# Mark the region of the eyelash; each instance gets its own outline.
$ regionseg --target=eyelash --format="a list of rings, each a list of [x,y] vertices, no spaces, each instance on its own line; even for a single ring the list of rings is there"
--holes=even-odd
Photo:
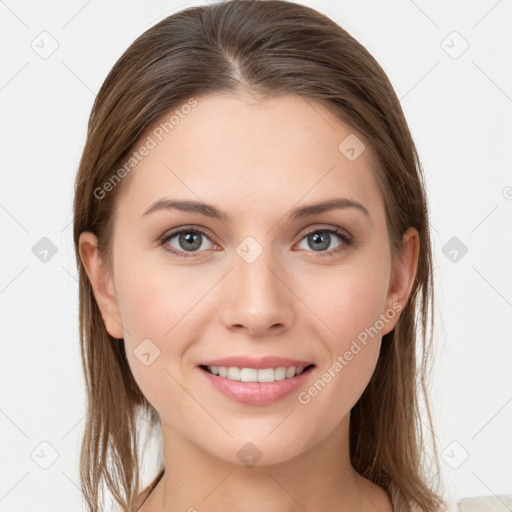
[[[352,239],[347,235],[345,231],[338,228],[317,228],[304,234],[300,240],[301,241],[310,235],[318,232],[338,235],[342,242],[337,248],[326,251],[316,252],[321,257],[333,257],[352,244]],[[203,229],[196,227],[186,227],[165,235],[160,240],[160,244],[165,250],[174,255],[181,257],[195,257],[197,252],[204,252],[202,251],[194,251],[190,252],[178,250],[168,245],[167,242],[176,236],[185,233],[199,233],[209,239],[208,234]]]

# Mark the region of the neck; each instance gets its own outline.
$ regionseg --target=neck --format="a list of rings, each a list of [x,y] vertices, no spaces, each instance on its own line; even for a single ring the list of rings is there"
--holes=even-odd
[[[311,512],[330,510],[338,512],[379,510],[388,512],[392,510],[389,498],[384,490],[360,476],[353,468],[350,462],[348,439],[349,416],[346,416],[322,442],[292,459],[273,464],[248,466],[220,460],[187,440],[166,423],[162,422],[162,435],[164,451],[165,474],[138,512],[229,512],[233,511],[256,512],[294,512],[301,509]]]

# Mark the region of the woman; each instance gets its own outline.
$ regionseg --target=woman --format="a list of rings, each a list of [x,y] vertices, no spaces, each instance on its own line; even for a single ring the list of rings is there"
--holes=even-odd
[[[188,510],[437,511],[444,505],[427,464],[419,407],[423,398],[430,433],[432,427],[425,385],[431,333],[432,271],[427,204],[418,156],[399,102],[383,70],[363,46],[329,18],[308,7],[283,1],[233,1],[186,9],[168,17],[141,35],[124,53],[107,76],[92,109],[87,138],[76,180],[74,238],[80,278],[80,332],[89,406],[81,459],[82,488],[90,511],[100,511],[100,488],[104,484],[124,510],[148,512]],[[140,493],[138,426],[141,414],[147,414],[152,427],[160,427],[164,464],[149,487]]]

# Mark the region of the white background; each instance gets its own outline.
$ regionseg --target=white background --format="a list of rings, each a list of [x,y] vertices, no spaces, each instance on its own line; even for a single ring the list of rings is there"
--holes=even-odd
[[[459,1],[302,1],[331,17],[364,45],[384,68],[397,92],[419,151],[428,184],[438,290],[435,383],[432,395],[447,498],[512,493],[512,172],[512,61],[511,0]],[[181,8],[205,2],[76,0],[36,2],[0,0],[0,344],[0,512],[84,510],[79,490],[78,457],[85,406],[77,327],[77,275],[72,238],[72,207],[74,178],[85,139],[87,121],[94,97],[114,62],[138,35],[166,16]],[[44,60],[32,48],[46,30],[59,45],[55,52]],[[44,264],[31,250],[45,236],[56,245],[56,254]],[[453,263],[441,250],[455,236],[467,247],[467,253]],[[464,53],[453,59],[463,47],[463,39],[470,45]],[[39,466],[52,462],[53,449],[57,458],[46,470]],[[153,477],[153,468],[148,466],[146,477]]]

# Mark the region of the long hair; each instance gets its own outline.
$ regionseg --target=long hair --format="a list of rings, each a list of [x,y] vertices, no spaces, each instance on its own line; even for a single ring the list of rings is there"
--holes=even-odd
[[[98,236],[98,254],[110,269],[112,264],[112,233],[118,196],[131,177],[127,176],[103,196],[100,189],[125,162],[148,128],[160,117],[206,94],[248,92],[263,99],[292,94],[320,103],[363,136],[370,145],[379,163],[373,171],[384,199],[392,258],[396,263],[403,233],[411,226],[418,230],[420,239],[418,269],[411,293],[394,329],[383,337],[378,363],[369,384],[351,411],[349,439],[351,463],[358,473],[388,491],[399,510],[436,511],[443,503],[438,490],[439,465],[427,392],[431,360],[434,302],[431,245],[423,173],[416,149],[398,99],[383,69],[363,46],[335,22],[312,8],[282,0],[234,0],[185,9],[160,21],[136,39],[113,66],[96,97],[89,120],[87,137],[75,182],[74,219],[74,242],[79,275],[79,312],[81,352],[87,392],[87,417],[80,458],[81,487],[90,512],[99,512],[101,491],[105,484],[115,500],[127,510],[134,510],[140,493],[139,443],[137,427],[141,412],[149,415],[151,428],[158,423],[158,415],[141,392],[129,368],[123,341],[112,338],[106,331],[86,273],[79,255],[79,235],[89,230]],[[434,448],[427,457],[427,434]],[[427,424],[423,425],[422,415],[425,411]]]

